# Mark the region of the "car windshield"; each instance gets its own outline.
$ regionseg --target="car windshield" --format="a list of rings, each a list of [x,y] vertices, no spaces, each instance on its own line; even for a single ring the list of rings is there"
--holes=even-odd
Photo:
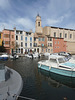
[[[62,58],[60,58],[58,59],[59,63],[63,63],[67,61],[66,60]]]

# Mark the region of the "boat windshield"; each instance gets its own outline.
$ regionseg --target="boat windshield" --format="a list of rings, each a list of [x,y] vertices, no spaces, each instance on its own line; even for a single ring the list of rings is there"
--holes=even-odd
[[[50,58],[50,62],[57,63],[57,60],[55,59]]]
[[[58,58],[59,63],[63,63],[66,62],[65,57],[64,59],[62,58]]]

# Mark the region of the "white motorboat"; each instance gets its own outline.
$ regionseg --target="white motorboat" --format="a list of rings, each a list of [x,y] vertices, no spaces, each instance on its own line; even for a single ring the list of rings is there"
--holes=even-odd
[[[38,64],[38,68],[40,68],[44,70],[52,72],[57,74],[71,77],[75,77],[75,63],[65,60],[65,57],[63,56],[54,55],[50,55],[48,60],[39,61]]]

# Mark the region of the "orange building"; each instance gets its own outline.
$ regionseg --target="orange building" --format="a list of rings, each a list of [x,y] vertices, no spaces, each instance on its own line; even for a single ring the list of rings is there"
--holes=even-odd
[[[64,41],[64,38],[60,38],[56,37],[56,39],[54,36],[53,41],[53,53],[55,53],[62,52],[62,51],[66,52],[66,41]]]
[[[5,29],[1,32],[3,32],[3,38],[4,46],[6,50],[6,51],[8,54],[12,54],[13,50],[13,48],[15,40],[15,34],[14,30]]]
[[[1,31],[0,33],[0,46],[2,46],[3,37],[3,33]]]

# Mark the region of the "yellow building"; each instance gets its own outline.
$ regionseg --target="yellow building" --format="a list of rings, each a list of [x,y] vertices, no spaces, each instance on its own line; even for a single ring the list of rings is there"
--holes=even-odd
[[[2,46],[3,36],[2,32],[0,32],[0,46]]]

